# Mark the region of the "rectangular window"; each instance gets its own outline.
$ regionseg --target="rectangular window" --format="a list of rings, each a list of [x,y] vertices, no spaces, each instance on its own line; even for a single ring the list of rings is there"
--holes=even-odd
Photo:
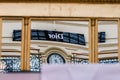
[[[38,30],[31,30],[31,40],[38,40],[39,39],[38,34]]]
[[[13,41],[21,41],[21,30],[13,30],[13,36],[12,37]]]
[[[99,32],[98,35],[98,42],[101,43],[105,43],[106,37],[105,39],[106,35],[105,32]]]

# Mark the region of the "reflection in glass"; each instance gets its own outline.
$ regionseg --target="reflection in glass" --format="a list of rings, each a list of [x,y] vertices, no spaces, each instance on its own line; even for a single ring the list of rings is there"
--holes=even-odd
[[[4,65],[5,63],[5,67],[6,66],[4,70],[6,71],[4,72],[19,72],[20,70],[20,64],[21,48],[21,36],[22,24],[22,20],[18,19],[20,20],[5,20],[5,18],[2,22],[2,49],[1,56],[2,56],[1,60]],[[15,33],[17,34],[14,34]]]
[[[84,59],[75,57],[71,57],[71,63],[78,64],[88,64],[89,63],[88,59]]]
[[[2,63],[6,64],[4,65],[6,66],[4,70],[6,71],[4,72],[19,72],[20,70],[20,57],[2,57]]]
[[[98,61],[99,59],[98,63],[102,64],[101,63],[107,64],[118,63],[118,25],[117,21],[98,21],[98,39],[99,37],[98,42],[99,42],[98,45]]]
[[[118,59],[116,58],[114,59],[103,59],[99,60],[99,64],[111,64],[118,63]]]
[[[45,31],[43,30],[44,31],[40,30],[35,29],[37,30],[32,29],[31,32],[31,40],[43,40],[52,41],[65,42],[69,43],[82,45],[86,45],[85,40],[84,34],[72,33],[65,32],[55,31],[47,31],[47,30]],[[13,38],[12,36],[13,41],[21,41],[21,30],[14,30],[13,33]],[[100,40],[102,40],[101,35],[100,36]]]
[[[39,72],[40,70],[40,59],[39,55],[30,55],[30,71],[35,72]]]
[[[63,52],[64,53],[60,53],[65,56],[64,57],[66,61],[64,62],[68,63],[68,61],[76,63],[80,63],[84,64],[88,63],[88,56],[89,50],[88,52],[89,48],[88,46],[89,44],[89,30],[88,25],[89,27],[89,21],[60,21],[58,20],[54,21],[54,20],[49,21],[45,20],[47,21],[36,20],[32,20],[31,23],[31,30],[38,30],[39,40],[31,40],[31,44],[30,47],[35,49],[39,49],[40,50],[39,52],[35,52],[35,50],[31,50],[31,53],[36,54],[40,54],[42,55],[43,63],[49,63],[47,62],[48,58],[47,56],[50,56],[47,54],[47,50],[49,54],[49,50],[57,51],[56,50]],[[83,54],[82,55],[74,56],[76,58],[72,61],[73,56],[71,59],[67,57],[69,57],[73,55],[73,53]],[[85,57],[84,54],[87,54]],[[77,58],[77,62],[76,60]]]
[[[2,57],[2,61],[1,59],[2,63],[4,63],[6,67],[5,67],[4,71],[7,72],[20,72],[20,57]],[[40,70],[40,59],[39,55],[30,55],[30,71],[35,72],[39,72]]]

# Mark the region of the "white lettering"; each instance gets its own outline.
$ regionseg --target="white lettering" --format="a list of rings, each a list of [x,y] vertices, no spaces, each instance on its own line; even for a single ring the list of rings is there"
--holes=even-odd
[[[60,34],[56,33],[54,34],[48,34],[49,38],[56,39],[63,39],[63,34]]]
[[[51,35],[53,39],[57,36],[53,35],[55,34]]]
[[[60,39],[63,39],[63,34],[58,34],[58,38]]]
[[[49,38],[52,38],[51,34],[48,34]]]
[[[57,37],[57,33],[55,33],[55,36],[57,40],[58,35]]]

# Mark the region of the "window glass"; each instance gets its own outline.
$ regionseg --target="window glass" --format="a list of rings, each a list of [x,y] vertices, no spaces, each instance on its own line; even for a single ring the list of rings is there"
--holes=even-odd
[[[98,42],[99,42],[98,45],[98,62],[102,64],[102,63],[105,64],[118,63],[118,25],[117,21],[98,21],[98,33],[99,31],[98,35],[98,39],[99,37]]]
[[[89,21],[69,21],[55,20],[57,21],[53,20],[48,21],[46,20],[47,21],[36,20],[32,19],[34,20],[31,20],[31,30],[38,30],[39,40],[31,40],[31,48],[38,49],[39,49],[39,51],[38,53],[32,50],[31,49],[31,54],[37,54],[41,55],[42,61],[42,63],[48,63],[47,60],[48,57],[46,56],[50,55],[47,53],[47,50],[55,49],[53,50],[57,49],[64,52],[65,53],[63,53],[59,55],[64,55],[65,61],[67,63],[80,63],[84,64],[83,63],[87,64],[88,62],[89,50],[88,52],[89,48],[89,39],[88,32],[89,34],[88,30],[89,31],[88,27],[89,25]],[[73,54],[75,53],[76,55]]]
[[[22,24],[22,20],[3,20],[2,23],[2,50],[1,54],[2,56],[1,60],[2,62],[5,66],[4,71],[7,72],[20,72],[20,68],[21,64],[20,66],[21,56],[20,58],[21,54],[21,43],[22,45],[21,40],[21,36]]]

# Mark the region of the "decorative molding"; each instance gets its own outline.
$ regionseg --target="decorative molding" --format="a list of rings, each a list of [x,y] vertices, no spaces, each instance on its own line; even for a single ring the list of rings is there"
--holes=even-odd
[[[30,3],[37,3],[41,2],[42,3],[91,3],[95,4],[96,3],[120,3],[120,0],[0,0],[0,2],[4,2],[11,3],[15,2],[13,3],[17,2],[16,3],[20,2],[25,3],[23,2]]]
[[[64,3],[60,4],[62,3],[14,3],[10,2],[12,3],[0,3],[0,16],[15,16],[13,17],[17,16],[18,19],[20,16],[24,16],[24,17],[28,16],[35,17],[50,17],[48,18],[53,17],[73,17],[71,18],[80,17],[85,17],[83,18],[89,17],[106,18],[116,18],[120,17],[120,12],[119,8],[120,10],[120,5],[118,4],[84,4],[68,3],[69,4]],[[73,20],[75,19],[70,19]]]

